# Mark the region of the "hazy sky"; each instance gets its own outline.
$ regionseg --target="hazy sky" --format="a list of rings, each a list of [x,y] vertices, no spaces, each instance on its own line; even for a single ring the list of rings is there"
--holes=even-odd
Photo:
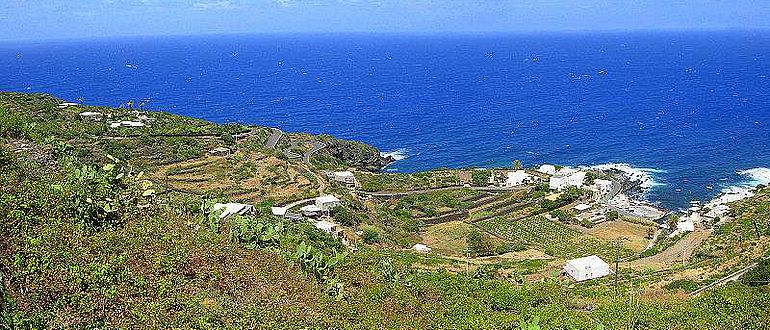
[[[423,33],[466,32],[508,32],[665,29],[670,30],[710,29],[770,29],[770,0],[496,0],[477,1],[467,0],[67,0],[0,0],[0,40],[24,39],[28,40],[143,35],[299,32],[400,32]]]

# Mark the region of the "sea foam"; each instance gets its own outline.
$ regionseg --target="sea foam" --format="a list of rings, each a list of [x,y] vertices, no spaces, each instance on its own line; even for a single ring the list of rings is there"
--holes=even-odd
[[[394,151],[386,152],[381,152],[381,156],[384,157],[392,157],[395,161],[399,161],[408,158],[410,150],[405,148],[401,148]]]
[[[665,185],[655,181],[652,173],[664,173],[665,171],[657,169],[645,168],[637,168],[633,167],[629,164],[623,163],[611,163],[609,164],[604,164],[587,167],[588,169],[599,170],[616,170],[624,173],[631,181],[638,182],[639,186],[645,190],[647,190],[655,186]]]
[[[742,176],[748,177],[750,180],[746,182],[746,185],[754,187],[761,184],[764,185],[770,184],[770,168],[759,167],[761,168],[755,168],[744,170],[738,171],[737,173]]]

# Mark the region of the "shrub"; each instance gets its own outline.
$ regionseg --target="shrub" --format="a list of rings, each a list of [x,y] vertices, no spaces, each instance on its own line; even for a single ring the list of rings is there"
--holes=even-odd
[[[468,248],[470,254],[474,256],[488,256],[493,254],[494,250],[494,246],[489,237],[477,229],[473,228],[468,233],[466,239],[467,244]]]
[[[368,244],[372,244],[377,243],[380,241],[380,235],[379,231],[376,227],[372,226],[364,226],[362,230],[363,232],[363,239],[364,243]]]
[[[672,291],[682,290],[686,292],[692,292],[698,289],[699,285],[697,282],[687,279],[680,279],[671,282],[663,287],[667,290]]]

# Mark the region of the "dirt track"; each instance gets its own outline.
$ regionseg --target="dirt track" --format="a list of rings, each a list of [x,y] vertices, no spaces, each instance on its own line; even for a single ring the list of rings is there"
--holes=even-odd
[[[655,255],[621,264],[625,267],[636,268],[643,268],[650,267],[658,269],[666,268],[676,263],[688,260],[696,248],[711,234],[710,230],[699,229],[688,234],[672,246],[665,250]]]

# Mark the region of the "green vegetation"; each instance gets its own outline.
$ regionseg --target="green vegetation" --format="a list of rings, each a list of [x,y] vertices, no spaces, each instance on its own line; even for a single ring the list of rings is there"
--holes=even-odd
[[[591,236],[583,234],[564,225],[539,216],[529,218],[516,221],[511,221],[505,218],[496,218],[481,222],[480,225],[489,231],[513,241],[541,248],[546,253],[553,256],[564,258],[576,258],[595,254],[607,260],[613,260],[615,256],[615,245]],[[633,251],[623,247],[620,251],[621,258],[629,258],[633,256]]]
[[[456,173],[446,170],[435,170],[433,171],[414,173],[381,173],[375,174],[362,172],[358,174],[357,178],[360,184],[361,190],[372,192],[401,192],[444,187],[455,186],[459,185],[460,180]]]

